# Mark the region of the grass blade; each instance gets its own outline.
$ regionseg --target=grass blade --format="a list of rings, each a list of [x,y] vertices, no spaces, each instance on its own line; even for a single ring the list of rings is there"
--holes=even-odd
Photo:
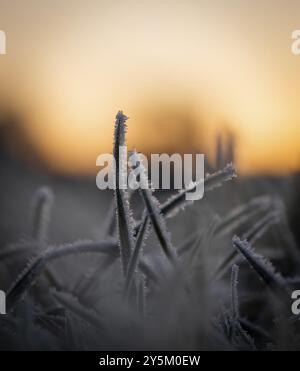
[[[167,257],[170,261],[174,263],[177,259],[176,250],[172,245],[168,231],[163,217],[161,212],[161,208],[158,200],[153,196],[152,192],[149,188],[148,183],[148,179],[145,174],[145,170],[139,158],[138,154],[135,151],[132,155],[133,160],[136,164],[138,163],[142,170],[140,173],[140,186],[139,190],[143,200],[146,208],[154,230],[164,252]]]
[[[120,250],[120,254],[122,267],[124,276],[126,276],[131,254],[133,250],[134,245],[133,232],[132,227],[134,224],[128,199],[128,195],[125,189],[121,189],[120,178],[125,169],[124,168],[125,164],[122,160],[122,153],[120,152],[120,148],[125,145],[126,123],[127,117],[120,110],[116,117],[114,139],[114,147],[113,151],[115,162],[115,196],[117,216]]]
[[[180,210],[184,209],[187,205],[192,203],[192,201],[186,201],[186,193],[194,190],[197,185],[196,183],[193,188],[181,190],[173,196],[172,196],[160,206],[160,210],[162,215],[169,218],[175,216]],[[231,180],[237,176],[236,170],[233,164],[231,162],[223,169],[213,174],[207,175],[204,181],[204,187],[206,192],[214,190],[216,188],[220,187],[223,183]],[[134,232],[136,236],[141,225],[141,221],[136,224]]]
[[[271,225],[279,221],[279,214],[275,211],[271,211],[266,215],[261,218],[258,222],[243,235],[243,239],[247,239],[250,243],[254,243],[258,239],[262,237],[269,229]],[[237,250],[234,249],[232,252],[230,252],[217,269],[215,273],[215,279],[217,280],[221,278],[225,273],[228,269],[228,268],[234,261],[237,255]]]
[[[33,238],[42,244],[46,241],[48,234],[49,225],[52,208],[54,200],[54,195],[52,191],[49,187],[41,187],[35,192],[32,203],[32,218],[31,227],[32,231],[31,233]]]
[[[235,263],[232,267],[231,276],[231,311],[233,320],[235,321],[239,320],[240,315],[239,314],[239,310],[238,291],[238,280],[239,268]]]
[[[64,256],[84,253],[88,252],[110,254],[116,252],[115,244],[112,242],[104,242],[100,243],[90,242],[79,242],[77,243],[65,245],[59,248],[55,247],[51,247],[47,249],[36,258],[32,260],[9,289],[7,295],[7,306],[9,311],[13,310],[17,303],[23,299],[32,285],[33,285],[43,270],[47,263],[56,259]]]
[[[236,235],[233,239],[233,245],[246,259],[258,275],[264,281],[276,298],[280,298],[280,299],[285,305],[289,303],[290,295],[288,288],[284,279],[280,274],[276,272],[274,267],[269,260],[262,256],[256,253],[249,243],[246,240],[242,241]]]
[[[146,212],[145,211],[142,224],[137,236],[135,245],[134,250],[129,263],[126,280],[125,287],[125,294],[128,294],[132,286],[134,274],[137,269],[138,266],[142,248],[148,235],[150,227],[150,220]]]

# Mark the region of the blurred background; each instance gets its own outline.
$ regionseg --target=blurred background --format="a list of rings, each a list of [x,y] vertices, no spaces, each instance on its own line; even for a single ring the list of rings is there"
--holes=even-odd
[[[178,249],[196,244],[186,240],[196,234],[201,244],[199,277],[206,271],[212,274],[224,264],[224,281],[216,285],[217,302],[229,299],[229,265],[228,254],[232,255],[232,236],[253,237],[255,250],[269,258],[284,276],[295,277],[294,283],[299,286],[300,210],[300,57],[291,53],[292,32],[300,27],[300,0],[9,0],[0,0],[0,29],[7,34],[7,55],[0,55],[0,289],[7,291],[32,258],[43,253],[45,247],[86,239],[98,241],[117,236],[115,207],[112,191],[100,191],[96,186],[96,160],[99,154],[111,152],[116,112],[122,110],[128,117],[128,146],[144,153],[203,153],[207,156],[206,171],[211,172],[223,167],[233,159],[240,176],[211,192],[205,192],[204,198],[166,222],[174,246]],[[97,259],[90,253],[62,258],[46,268],[41,280],[31,291],[29,303],[47,309],[53,304],[52,287],[74,293],[89,307],[101,311],[111,302],[115,304],[109,316],[113,330],[128,315],[113,317],[119,308],[114,301],[114,286],[118,285],[119,265],[106,277],[106,258]],[[270,327],[276,322],[271,315],[274,308],[264,304],[265,294],[249,272],[244,270],[244,261],[238,259],[247,289],[240,296],[246,318]],[[142,253],[149,257],[155,270],[168,274],[154,250],[160,245],[152,233]],[[198,302],[199,292],[208,292],[201,282],[195,291],[197,299],[188,300],[197,321],[208,314],[201,303],[207,303],[206,296]],[[139,221],[144,205],[137,191],[130,198],[134,218]],[[194,319],[182,320],[183,307],[176,297],[179,313],[177,323],[184,323],[183,342]],[[25,329],[20,330],[21,342],[42,343],[37,335],[29,335],[27,323]],[[70,318],[53,311],[52,326],[59,317],[67,325]],[[217,219],[226,231],[213,237]],[[154,193],[161,202],[170,195],[170,191]],[[76,346],[72,325],[68,324],[68,333]],[[127,334],[127,319],[118,334]],[[191,338],[198,339],[200,332],[196,326]],[[169,335],[177,342],[179,332],[171,331]],[[79,322],[71,322],[75,330],[80,329]],[[204,257],[206,252],[211,253],[208,264]],[[284,332],[284,341],[289,341],[288,333]],[[87,281],[91,284],[90,291],[85,289]],[[274,337],[280,342],[276,328]]]
[[[300,58],[291,53],[292,31],[299,28],[300,1],[266,0],[259,1],[215,0],[71,0],[0,0],[0,27],[7,35],[7,54],[0,57],[0,244],[16,241],[30,233],[31,202],[34,192],[40,187],[46,185],[52,188],[56,199],[51,224],[50,241],[61,242],[82,238],[97,238],[113,196],[97,189],[95,183],[96,159],[99,154],[111,152],[115,115],[121,108],[128,117],[128,146],[144,153],[204,153],[208,160],[207,172],[220,168],[233,158],[239,173],[238,188],[228,185],[233,190],[221,199],[214,197],[209,206],[221,215],[235,205],[247,201],[253,196],[265,193],[278,193],[286,204],[295,231],[298,218],[298,196],[300,157],[300,107],[299,103],[300,69]],[[174,243],[195,226],[180,219],[181,228],[175,230]]]
[[[114,116],[120,108],[129,116],[128,145],[146,153],[155,152],[194,152],[200,150],[214,160],[216,135],[232,132],[236,140],[236,161],[240,174],[286,174],[298,169],[300,164],[300,107],[299,103],[300,69],[300,58],[291,53],[291,32],[299,27],[300,4],[298,0],[264,0],[260,1],[214,0],[63,0],[0,0],[0,28],[7,33],[7,56],[0,56],[0,127],[3,149],[18,158],[52,173],[83,175],[94,175],[97,171],[95,163],[98,154],[111,151]]]

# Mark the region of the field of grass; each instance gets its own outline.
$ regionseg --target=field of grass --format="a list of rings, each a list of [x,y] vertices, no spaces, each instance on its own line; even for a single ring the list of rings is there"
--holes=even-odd
[[[0,316],[0,345],[2,349],[120,350],[299,350],[299,319],[291,313],[291,292],[300,287],[300,251],[297,239],[296,217],[297,176],[239,178],[231,159],[218,152],[217,168],[205,177],[205,197],[193,203],[185,201],[185,190],[178,192],[153,192],[142,189],[132,193],[117,188],[114,194],[97,190],[94,180],[69,178],[56,178],[27,169],[2,155],[1,159],[0,232],[0,288],[7,292],[7,314]],[[117,146],[125,143],[126,121],[124,114],[118,113],[115,125],[114,154]]]

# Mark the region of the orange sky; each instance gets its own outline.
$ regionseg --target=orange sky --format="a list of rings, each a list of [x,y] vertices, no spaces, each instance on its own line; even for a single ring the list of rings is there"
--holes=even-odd
[[[213,154],[215,133],[231,126],[237,137],[237,165],[242,173],[265,172],[287,172],[299,168],[300,160],[300,57],[291,54],[291,32],[300,28],[300,2],[295,0],[284,1],[280,0],[245,1],[201,0],[68,0],[0,0],[0,28],[7,33],[7,56],[0,56],[0,110],[8,107],[19,113],[23,130],[33,149],[55,170],[76,173],[95,171],[95,161],[98,153],[110,151],[114,116],[120,108],[129,116],[129,145],[143,151],[164,151],[165,147],[184,152],[204,143],[206,153]]]

